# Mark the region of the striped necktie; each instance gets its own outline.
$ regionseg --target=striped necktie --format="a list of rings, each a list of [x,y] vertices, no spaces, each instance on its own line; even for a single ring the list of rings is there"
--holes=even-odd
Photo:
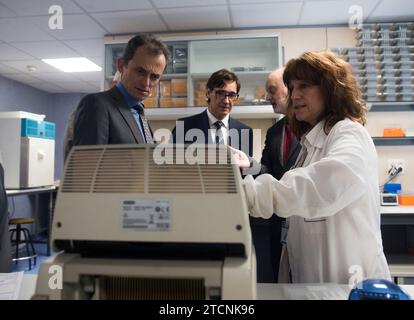
[[[224,125],[224,124],[221,120],[217,121],[212,125],[214,125],[216,129],[215,142],[217,144],[224,144],[224,138],[223,133],[221,129]]]
[[[145,111],[143,105],[141,104],[139,104],[134,107],[136,109],[140,116],[144,134],[145,136],[146,143],[154,143],[154,141],[145,115]]]

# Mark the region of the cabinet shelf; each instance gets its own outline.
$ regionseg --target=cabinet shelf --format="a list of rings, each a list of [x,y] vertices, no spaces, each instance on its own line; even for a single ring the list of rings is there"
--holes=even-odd
[[[370,112],[399,112],[410,111],[414,111],[414,103],[410,102],[393,102],[395,103],[389,102],[375,102],[371,103],[368,103],[371,105]]]
[[[179,118],[190,116],[195,114],[200,113],[206,109],[206,107],[189,107],[185,108],[151,108],[146,110],[146,115],[149,120],[176,120]],[[274,113],[271,105],[254,105],[250,106],[234,106],[231,113],[231,117],[237,119],[274,119],[279,117],[279,115]]]
[[[167,79],[182,78],[187,78],[188,74],[186,73],[170,73],[168,74],[163,74],[161,78],[161,80]]]
[[[373,141],[376,146],[399,146],[414,145],[414,137],[405,137],[397,138],[379,137],[372,137]]]

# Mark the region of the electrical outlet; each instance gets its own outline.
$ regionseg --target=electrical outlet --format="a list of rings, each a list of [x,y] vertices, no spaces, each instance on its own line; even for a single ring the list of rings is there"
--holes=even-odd
[[[401,167],[402,171],[398,174],[401,175],[403,175],[405,172],[405,160],[401,159],[388,159],[388,165],[387,170],[390,171],[393,167],[396,169],[397,169]]]

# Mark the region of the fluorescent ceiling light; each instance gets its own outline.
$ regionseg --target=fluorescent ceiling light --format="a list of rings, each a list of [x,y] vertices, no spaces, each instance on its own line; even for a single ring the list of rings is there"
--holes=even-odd
[[[102,68],[86,58],[82,57],[78,58],[73,58],[51,59],[42,59],[42,61],[56,68],[65,72],[78,72],[97,71],[101,71]]]

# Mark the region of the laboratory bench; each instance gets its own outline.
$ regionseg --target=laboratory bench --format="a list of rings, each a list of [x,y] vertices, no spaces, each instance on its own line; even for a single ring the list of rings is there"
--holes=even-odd
[[[257,283],[257,299],[260,300],[347,300],[350,289],[348,285],[341,285],[329,283],[323,284],[286,284],[264,283]],[[37,275],[33,274],[24,274],[20,292],[19,293],[19,300],[29,300],[34,293],[36,284]],[[402,288],[414,299],[414,285],[401,285]]]

